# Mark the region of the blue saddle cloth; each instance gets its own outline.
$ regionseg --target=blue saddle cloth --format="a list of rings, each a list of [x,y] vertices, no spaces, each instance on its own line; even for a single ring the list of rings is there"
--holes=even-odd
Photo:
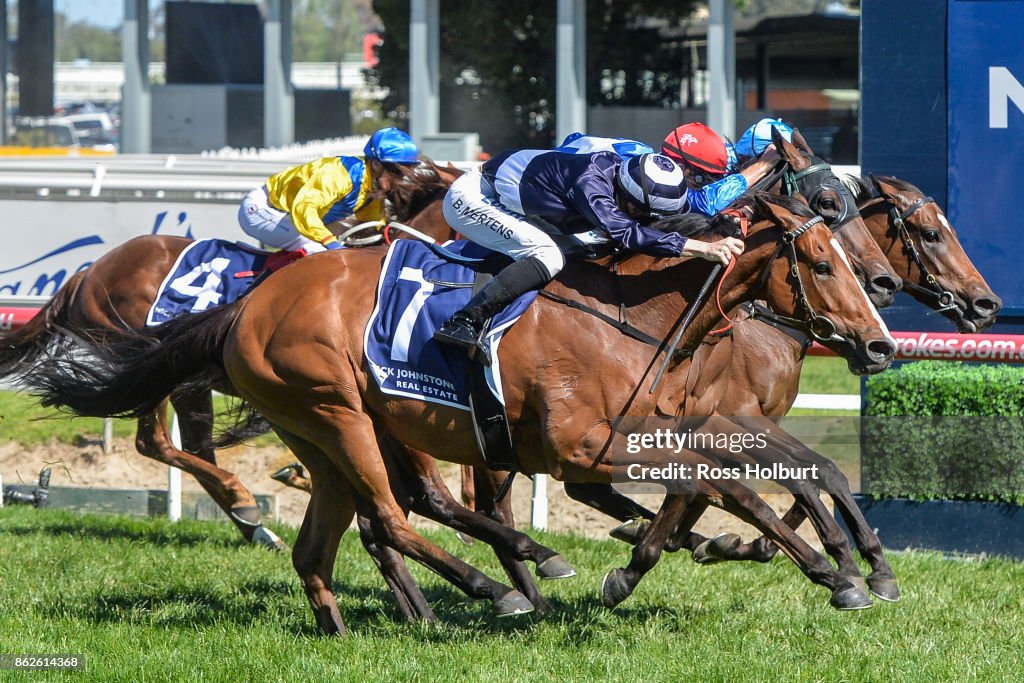
[[[386,256],[378,286],[376,305],[364,332],[364,352],[373,375],[383,393],[417,399],[468,410],[469,403],[465,377],[469,360],[464,349],[436,343],[431,337],[445,320],[470,300],[475,273],[471,265],[443,258],[427,245],[416,240],[395,240]],[[487,379],[493,394],[502,402],[498,345],[503,334],[522,314],[536,297],[536,291],[522,296],[495,317],[485,341],[492,357],[492,364],[487,371]],[[493,253],[471,242],[459,241],[446,244],[446,250],[462,257],[480,258]],[[466,286],[453,286],[455,282]]]
[[[186,247],[165,279],[147,317],[146,326],[156,326],[184,314],[200,312],[212,307],[232,303],[245,293],[253,284],[257,275],[267,267],[267,260],[273,256],[274,252],[263,251],[247,245],[218,239],[203,239],[194,242]]]

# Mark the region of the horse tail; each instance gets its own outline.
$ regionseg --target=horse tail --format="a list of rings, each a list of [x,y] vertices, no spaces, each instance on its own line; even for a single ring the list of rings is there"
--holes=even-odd
[[[19,372],[34,363],[52,347],[52,342],[60,327],[66,326],[70,310],[86,272],[78,272],[73,275],[36,314],[23,326],[6,334],[0,335],[0,377],[5,377]]]
[[[46,406],[57,406],[79,415],[98,417],[140,417],[151,412],[175,389],[207,389],[226,378],[221,359],[225,341],[245,299],[237,303],[182,317],[145,332],[126,330],[115,335],[106,330],[93,337],[89,332],[79,334],[67,329],[60,329],[61,353],[45,356],[19,376],[19,381]]]

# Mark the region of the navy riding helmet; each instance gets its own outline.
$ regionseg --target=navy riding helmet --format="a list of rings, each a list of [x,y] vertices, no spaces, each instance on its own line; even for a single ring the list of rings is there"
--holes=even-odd
[[[371,136],[364,149],[364,154],[367,159],[374,159],[387,163],[410,164],[418,164],[417,156],[418,152],[415,142],[406,132],[394,127],[389,127],[378,130]]]
[[[630,158],[621,164],[617,174],[617,183],[620,189],[635,203],[652,215],[683,213],[687,206],[687,193],[683,169],[670,158],[662,154],[650,153]]]

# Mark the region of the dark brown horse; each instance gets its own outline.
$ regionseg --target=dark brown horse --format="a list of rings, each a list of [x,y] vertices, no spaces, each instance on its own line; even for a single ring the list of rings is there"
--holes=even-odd
[[[145,326],[146,317],[167,274],[191,239],[171,236],[141,236],[116,247],[67,282],[33,319],[19,330],[0,336],[0,377],[7,376],[17,368],[50,351],[50,343],[55,328],[105,330],[115,335],[126,329],[139,330]],[[178,414],[183,449],[173,446],[167,420],[167,401],[139,419],[135,447],[143,455],[178,468],[194,476],[249,541],[281,550],[284,546],[274,534],[263,527],[255,498],[234,474],[217,466],[212,435],[213,408],[210,392],[181,389],[170,394],[169,401]],[[451,234],[440,215],[438,200],[460,172],[451,167],[444,168],[427,161],[414,171],[400,166],[391,167],[379,177],[377,195],[384,200],[395,221],[413,222],[420,213],[422,226],[435,239],[445,239]],[[340,232],[349,226],[335,223],[331,227]]]
[[[366,507],[380,541],[433,569],[473,597],[491,599],[500,611],[521,603],[522,596],[485,576],[423,538],[410,527],[392,492],[377,437],[385,431],[407,447],[481,467],[466,412],[381,394],[362,355],[362,331],[370,315],[382,253],[372,249],[316,254],[282,270],[241,302],[156,328],[157,341],[143,339],[110,347],[84,342],[77,353],[43,360],[23,379],[49,403],[64,405],[81,414],[134,414],[150,410],[167,392],[190,378],[227,379],[267,419],[313,474],[316,485],[292,555],[320,627],[331,633],[344,630],[330,586],[337,544],[358,504]],[[697,452],[653,452],[626,462],[611,455],[624,449],[626,436],[612,428],[615,415],[653,415],[660,395],[648,395],[663,349],[629,338],[587,314],[541,297],[507,335],[499,353],[513,437],[524,472],[546,472],[568,481],[603,482],[626,477],[627,464],[715,464]],[[820,219],[792,200],[760,195],[744,204],[754,214],[745,251],[724,281],[721,303],[729,309],[758,294],[777,311],[811,323],[814,315],[828,316],[836,334],[826,342],[865,372],[886,368],[895,348]],[[602,263],[570,264],[550,289],[612,315],[621,310],[649,336],[666,339],[709,272],[710,264],[635,255],[612,270]],[[813,581],[829,588],[836,606],[863,606],[867,598],[778,520],[759,496],[732,480],[699,480],[698,493],[722,497],[728,507],[772,537]],[[682,513],[681,499],[664,506],[634,553],[625,582],[635,583],[654,563]],[[694,349],[721,316],[706,306],[683,336],[683,348]],[[567,374],[581,379],[573,394],[567,396],[558,379]],[[309,301],[346,303],[320,306],[311,317]],[[80,355],[87,349],[96,359]]]

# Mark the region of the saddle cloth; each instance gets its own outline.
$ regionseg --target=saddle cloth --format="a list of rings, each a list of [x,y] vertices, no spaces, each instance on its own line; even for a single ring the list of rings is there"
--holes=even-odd
[[[442,258],[427,245],[417,240],[396,240],[387,252],[379,281],[376,305],[364,333],[364,352],[373,375],[383,393],[469,410],[469,397],[465,379],[469,360],[464,349],[436,343],[432,337],[441,324],[471,299],[475,271],[469,265]],[[493,362],[486,371],[488,385],[496,398],[503,403],[497,349],[503,334],[522,314],[536,297],[536,291],[522,296],[494,317],[485,340]],[[470,242],[448,242],[444,248],[460,257],[479,258],[494,253]]]
[[[156,326],[184,314],[200,312],[212,307],[232,303],[249,290],[257,281],[257,276],[268,270],[275,270],[302,256],[302,252],[267,252],[244,244],[217,239],[204,239],[193,242],[185,248],[164,280],[147,316],[146,326]]]

